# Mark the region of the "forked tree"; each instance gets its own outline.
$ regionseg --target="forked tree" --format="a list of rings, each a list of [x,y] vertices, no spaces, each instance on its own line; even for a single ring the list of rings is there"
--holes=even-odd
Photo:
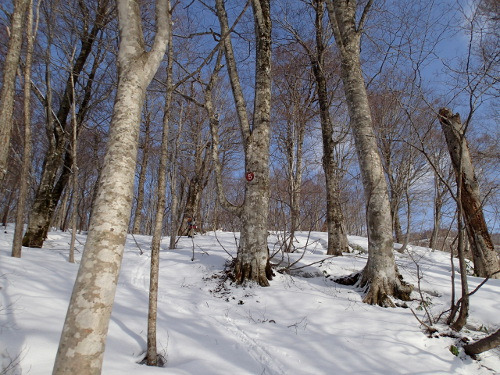
[[[270,0],[251,0],[255,27],[256,55],[254,101],[254,108],[252,121],[248,116],[245,99],[238,74],[236,61],[234,55],[224,0],[216,0],[216,9],[220,25],[226,62],[242,136],[245,155],[245,169],[246,173],[245,196],[243,205],[239,207],[234,207],[233,212],[237,213],[242,221],[241,234],[234,271],[236,282],[254,281],[263,286],[268,286],[271,275],[267,237],[267,225],[269,201],[269,154],[270,132],[271,84],[271,25]]]
[[[356,284],[366,289],[366,294],[363,300],[366,303],[384,306],[395,306],[390,297],[408,300],[412,287],[402,280],[396,266],[393,252],[392,221],[387,186],[374,132],[366,88],[361,67],[360,54],[360,46],[363,28],[373,0],[369,0],[363,8],[361,15],[357,14],[357,1],[337,0],[327,0],[327,6],[330,22],[336,43],[339,50],[341,66],[341,73],[350,121],[350,125],[353,135],[361,173],[366,203],[366,214],[368,237],[368,259],[366,267],[358,274],[343,281]]]
[[[87,239],[64,325],[54,366],[53,374],[100,374],[109,322],[117,284],[131,210],[141,114],[146,89],[156,72],[165,53],[169,34],[169,17],[168,0],[156,0],[156,34],[151,49],[146,52],[139,3],[132,0],[118,0],[117,4],[120,38],[118,57],[119,78],[116,97],[110,127],[109,139]]]

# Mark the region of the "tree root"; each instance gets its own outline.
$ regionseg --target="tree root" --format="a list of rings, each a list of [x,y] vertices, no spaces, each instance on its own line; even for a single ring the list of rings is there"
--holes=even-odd
[[[387,277],[377,278],[370,280],[364,276],[364,270],[347,276],[335,279],[334,281],[339,284],[346,285],[351,285],[362,289],[365,293],[362,302],[373,305],[378,305],[382,307],[396,307],[396,306],[392,299],[394,298],[404,301],[409,301],[413,287],[409,284],[403,281],[402,277],[398,272],[398,276],[395,281],[391,281]]]
[[[250,263],[243,264],[243,262],[237,260],[234,269],[234,276],[236,284],[244,284],[249,281],[254,282],[263,287],[269,286],[269,280],[272,279],[273,273],[269,266],[266,263],[266,266],[262,271],[260,267],[254,266]],[[269,271],[269,277],[267,276]]]

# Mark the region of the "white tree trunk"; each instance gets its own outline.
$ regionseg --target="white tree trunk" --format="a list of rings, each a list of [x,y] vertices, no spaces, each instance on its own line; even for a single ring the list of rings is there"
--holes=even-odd
[[[169,32],[168,23],[168,0],[158,0],[156,6],[157,19],[156,24],[157,31],[151,52],[145,52],[139,7],[137,2],[130,0],[118,0],[118,14],[121,39],[118,58],[119,66],[119,81],[111,123],[109,141],[88,236],[64,325],[54,367],[53,374],[100,374],[107,332],[119,274],[128,225],[130,219],[140,120],[145,91],[156,71],[165,52]]]
[[[166,190],[166,180],[168,157],[169,121],[173,89],[172,85],[173,63],[173,53],[171,27],[171,17],[169,17],[169,28],[168,53],[167,78],[166,82],[167,90],[164,109],[160,162],[158,170],[158,183],[157,198],[158,204],[153,231],[153,237],[151,247],[151,261],[149,299],[148,312],[147,345],[146,362],[148,366],[157,366],[163,364],[158,355],[156,334],[157,320],[159,265],[160,257],[159,257],[162,234],[164,213],[166,204],[165,192]]]
[[[393,252],[392,221],[387,186],[373,128],[370,109],[360,62],[360,41],[364,20],[373,0],[369,0],[360,18],[359,25],[356,21],[356,1],[349,2],[328,0],[327,4],[330,20],[337,45],[340,51],[341,61],[341,77],[343,81],[345,94],[360,168],[365,195],[368,238],[368,261],[361,275],[358,285],[366,288],[367,292],[363,301],[370,304],[378,304],[384,306],[394,306],[389,296],[408,300],[411,290],[410,286],[402,282],[396,269]]]

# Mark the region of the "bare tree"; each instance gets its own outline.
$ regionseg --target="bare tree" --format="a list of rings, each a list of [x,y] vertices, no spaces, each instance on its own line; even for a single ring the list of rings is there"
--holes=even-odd
[[[142,151],[142,159],[139,165],[140,172],[139,173],[137,200],[134,216],[133,226],[132,229],[132,233],[137,234],[141,233],[141,229],[142,213],[144,203],[145,183],[148,164],[149,155],[150,151],[150,138],[151,116],[150,112],[146,112],[144,126],[145,124],[144,135],[144,139],[141,146]]]
[[[361,15],[357,16],[357,2],[342,0],[337,1],[327,0],[327,6],[330,22],[340,55],[341,65],[341,73],[355,145],[359,162],[365,195],[367,213],[368,245],[369,254],[367,264],[362,272],[354,277],[348,278],[350,283],[358,282],[359,287],[365,287],[367,291],[363,301],[370,304],[378,304],[382,306],[395,306],[390,297],[408,300],[412,287],[403,281],[396,268],[393,251],[392,222],[386,181],[373,129],[371,116],[366,89],[361,67],[360,56],[360,43],[365,21],[373,1],[369,0],[363,8]]]
[[[165,196],[168,155],[169,120],[172,98],[172,93],[173,89],[172,84],[173,57],[172,32],[170,1],[168,0],[168,8],[169,15],[167,28],[169,28],[168,39],[168,56],[166,86],[167,89],[165,101],[161,145],[160,144],[161,152],[160,161],[158,169],[158,181],[157,196],[158,204],[153,231],[153,237],[151,245],[151,260],[150,283],[148,313],[147,346],[146,363],[150,366],[157,366],[163,364],[158,354],[156,335],[158,286],[159,272],[159,256],[163,225],[163,221],[166,202]]]
[[[131,210],[135,167],[136,163],[141,112],[146,89],[155,74],[164,55],[169,36],[169,0],[157,0],[156,5],[156,34],[150,51],[146,51],[139,6],[137,2],[130,0],[118,0],[117,6],[120,29],[120,45],[118,57],[119,73],[118,86],[110,128],[110,135],[87,240],[65,321],[55,362],[53,374],[83,373],[88,374],[100,374],[110,316],[114,299]]]
[[[12,128],[12,117],[14,106],[14,101],[16,74],[21,51],[24,18],[26,10],[30,2],[29,0],[14,0],[14,10],[12,15],[12,19],[9,42],[8,50],[5,61],[2,85],[0,96],[0,143],[2,146],[0,149],[0,183],[7,172],[7,162],[9,151],[9,147]]]
[[[256,46],[255,89],[254,110],[251,124],[248,116],[245,101],[238,74],[231,39],[227,16],[223,0],[216,0],[216,9],[220,24],[227,67],[237,111],[245,152],[245,171],[246,179],[244,204],[240,207],[234,207],[233,211],[237,211],[241,219],[242,227],[236,262],[234,268],[234,274],[237,282],[254,281],[263,286],[268,286],[272,275],[269,262],[269,252],[267,244],[267,221],[269,202],[269,153],[270,131],[271,83],[271,27],[270,0],[251,0],[254,17]]]
[[[30,0],[27,8],[26,31],[26,38],[27,42],[26,53],[26,58],[24,74],[24,143],[23,158],[20,182],[19,196],[17,205],[16,220],[12,250],[12,257],[21,257],[22,247],[22,236],[24,228],[24,218],[26,203],[28,192],[28,182],[30,169],[32,149],[31,144],[32,140],[31,131],[31,72],[33,55],[34,37],[37,33],[33,31],[33,1]]]
[[[284,156],[284,162],[278,167],[274,177],[276,181],[271,198],[275,200],[277,206],[284,206],[285,219],[283,224],[279,224],[278,229],[289,228],[289,232],[284,235],[284,249],[288,252],[294,252],[295,232],[301,228],[301,193],[304,171],[304,144],[307,132],[312,129],[311,123],[316,115],[316,111],[314,107],[315,95],[315,86],[307,63],[303,63],[302,55],[293,45],[286,48],[279,48],[275,49],[273,85],[275,92],[273,103],[273,137],[278,148]]]
[[[301,45],[308,57],[316,86],[316,95],[319,106],[319,113],[321,128],[323,152],[322,163],[326,186],[326,224],[328,235],[328,244],[327,255],[341,255],[348,250],[347,232],[346,231],[340,197],[340,181],[342,177],[339,159],[335,148],[346,139],[346,134],[342,131],[335,135],[337,129],[334,125],[330,112],[331,108],[331,98],[337,86],[330,76],[336,77],[338,82],[338,74],[332,66],[334,59],[331,53],[329,55],[328,41],[331,37],[331,33],[325,33],[324,19],[325,11],[325,0],[315,0],[310,4],[314,11],[315,44],[312,48],[308,39],[300,36],[298,31],[289,24],[284,25],[285,29],[291,33],[296,41]]]
[[[72,162],[71,151],[67,147],[71,132],[67,125],[67,119],[70,113],[72,104],[76,99],[73,95],[72,80],[76,85],[83,84],[81,74],[91,53],[94,43],[109,20],[111,8],[108,0],[100,0],[97,5],[92,27],[90,27],[89,10],[85,2],[79,2],[79,10],[85,19],[82,25],[83,30],[79,36],[81,45],[76,58],[71,59],[68,73],[57,111],[53,107],[55,100],[53,90],[56,86],[52,80],[50,71],[52,47],[49,42],[46,49],[46,77],[47,93],[44,97],[36,90],[46,110],[46,132],[49,142],[43,165],[40,181],[32,208],[29,215],[27,230],[23,238],[23,246],[34,247],[41,247],[47,235],[53,215],[62,193],[70,178]],[[96,58],[93,63],[84,87],[84,95],[82,96],[77,117],[80,128],[89,106],[96,72],[99,65],[100,59]],[[56,25],[51,24],[49,19],[48,32],[49,41],[53,38],[52,33]]]

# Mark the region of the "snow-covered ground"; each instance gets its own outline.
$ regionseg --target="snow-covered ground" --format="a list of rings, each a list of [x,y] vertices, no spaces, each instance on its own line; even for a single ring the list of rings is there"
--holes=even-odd
[[[168,238],[163,239],[161,252],[158,321],[158,345],[167,361],[165,368],[152,368],[139,364],[146,348],[146,337],[150,257],[149,252],[150,236],[135,236],[143,255],[132,237],[128,238],[104,356],[103,374],[235,375],[410,374],[500,374],[499,348],[482,354],[479,361],[471,360],[461,349],[458,357],[450,353],[450,346],[457,344],[458,339],[445,336],[430,338],[425,335],[409,308],[384,308],[362,304],[360,290],[334,283],[331,278],[361,269],[366,261],[366,254],[359,252],[335,258],[326,257],[326,233],[300,233],[297,245],[308,247],[284,258],[282,262],[296,262],[294,275],[277,273],[269,288],[236,286],[221,282],[225,262],[236,252],[234,233],[213,232],[191,238],[180,238],[177,250],[167,250]],[[13,226],[0,232],[0,362],[3,367],[12,362],[14,368],[0,374],[51,374],[59,338],[78,265],[68,263],[69,233],[50,232],[43,249],[23,249],[22,259],[10,258]],[[421,287],[434,317],[450,306],[450,263],[448,254],[414,247],[410,250],[423,275]],[[474,340],[500,326],[500,280],[491,280],[472,296],[469,324],[462,334]],[[398,265],[406,280],[417,285],[416,263],[407,255],[397,255]],[[419,294],[414,292],[415,300],[408,304],[424,320]],[[367,247],[366,238],[350,237],[350,244],[359,249]],[[469,282],[471,290],[482,280],[471,276]],[[78,235],[78,250],[82,251],[85,235]],[[272,234],[268,239],[271,251],[275,247],[276,237]]]

